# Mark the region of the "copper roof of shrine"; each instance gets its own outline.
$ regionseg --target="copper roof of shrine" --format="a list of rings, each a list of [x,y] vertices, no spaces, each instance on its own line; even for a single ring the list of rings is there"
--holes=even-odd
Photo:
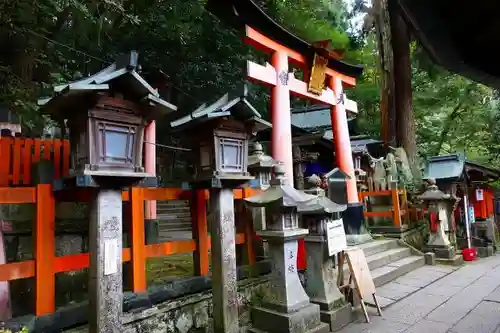
[[[500,21],[497,16],[500,11],[500,0],[478,0],[473,2],[462,0],[397,0],[402,10],[403,15],[416,36],[435,62],[449,70],[495,88],[500,88],[500,67],[498,61],[500,55],[498,50]]]
[[[310,59],[314,56],[315,49],[312,45],[299,37],[293,34],[280,25],[270,17],[252,0],[208,0],[207,5],[207,9],[215,15],[222,21],[239,30],[243,30],[245,25],[248,25],[265,35],[300,53]],[[329,67],[343,74],[355,77],[361,76],[363,70],[362,66],[352,65],[337,59],[329,59]]]
[[[137,71],[140,68],[138,62],[138,52],[132,51],[124,55],[119,56],[115,62],[94,75],[69,83],[56,86],[53,89],[53,96],[48,98],[41,99],[37,102],[43,109],[43,110],[57,118],[67,118],[67,112],[73,112],[75,107],[79,106],[83,103],[91,101],[96,94],[109,91],[120,92],[128,99],[152,107],[147,110],[158,116],[177,110],[177,107],[162,99],[157,91],[147,82],[143,79]]]
[[[200,106],[195,110],[187,115],[175,120],[170,123],[172,129],[179,130],[196,124],[200,124],[214,119],[220,117],[224,117],[231,116],[238,120],[246,122],[250,121],[254,123],[254,128],[252,129],[256,132],[272,127],[272,124],[263,119],[261,115],[247,99],[248,91],[245,85],[241,90],[236,93],[227,93],[220,98],[215,102],[209,105],[205,103]]]
[[[432,157],[428,159],[424,172],[424,179],[434,179],[437,181],[456,181],[464,179],[474,178],[473,173],[478,173],[487,178],[494,179],[500,178],[500,170],[489,167],[470,161],[468,161],[463,153],[454,153],[456,154],[451,154]]]

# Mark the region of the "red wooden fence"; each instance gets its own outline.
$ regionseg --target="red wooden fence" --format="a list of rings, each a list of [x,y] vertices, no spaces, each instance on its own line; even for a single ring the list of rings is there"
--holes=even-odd
[[[5,264],[0,265],[0,282],[35,277],[36,316],[55,312],[55,274],[83,269],[89,266],[89,253],[61,256],[55,256],[55,207],[56,201],[51,185],[47,184],[32,186],[31,171],[32,163],[42,160],[52,160],[56,179],[68,174],[70,145],[68,140],[13,138],[1,137],[0,142],[0,204],[21,204],[28,203],[36,205],[37,211],[32,233],[34,244],[34,260]],[[130,248],[123,248],[123,262],[132,262],[132,288],[134,292],[146,291],[146,258],[193,252],[194,256],[195,275],[209,275],[209,250],[211,245],[207,227],[207,219],[206,202],[210,196],[207,190],[189,191],[173,188],[134,188],[122,192],[123,201],[131,201],[131,230],[132,244]],[[144,200],[179,200],[190,199],[192,208],[193,239],[167,242],[159,244],[146,245],[144,230]],[[253,241],[254,233],[251,219],[245,219],[243,232],[236,235],[236,244],[245,244],[249,264],[254,263]],[[82,189],[65,192],[58,197],[59,201],[89,201],[92,197],[89,191]],[[234,191],[235,200],[254,195],[253,189],[240,189]]]
[[[27,186],[31,185],[31,169],[32,163],[40,161],[41,159],[53,161],[55,175],[56,179],[68,174],[70,161],[70,145],[68,140],[52,139],[38,139],[2,137],[0,140],[0,186]]]
[[[195,271],[197,275],[209,275],[209,258],[210,240],[207,228],[205,205],[208,198],[208,190],[188,191],[170,188],[132,188],[128,191],[121,192],[124,201],[131,201],[132,217],[131,223],[132,247],[123,249],[123,262],[132,262],[133,292],[146,291],[146,258],[165,256],[174,254],[194,252],[195,258]],[[35,277],[36,316],[55,312],[55,273],[65,272],[83,269],[89,267],[89,257],[88,253],[63,256],[55,256],[55,200],[51,185],[44,184],[33,187],[6,187],[0,188],[0,204],[20,204],[27,203],[36,204],[37,212],[33,232],[35,259],[31,260],[0,265],[0,281],[7,281]],[[172,241],[159,244],[146,245],[144,230],[144,200],[177,200],[190,198],[193,208],[193,240]],[[255,257],[253,251],[253,238],[254,232],[250,220],[246,220],[244,232],[236,235],[236,244],[245,244],[248,255],[248,263],[255,263]],[[90,199],[91,194],[83,189],[60,196],[66,200],[76,199],[81,202]],[[234,190],[234,199],[241,199],[254,194],[253,190],[249,189]]]

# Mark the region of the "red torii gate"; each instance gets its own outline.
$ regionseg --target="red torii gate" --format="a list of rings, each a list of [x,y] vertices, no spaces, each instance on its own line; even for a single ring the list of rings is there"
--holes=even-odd
[[[284,29],[263,12],[252,0],[208,0],[207,8],[219,17],[239,29],[245,31],[244,43],[271,54],[271,64],[261,65],[247,60],[247,75],[249,79],[271,87],[272,155],[274,159],[283,162],[289,180],[293,185],[293,167],[290,101],[291,94],[330,106],[335,153],[337,166],[350,177],[347,186],[347,195],[348,209],[344,215],[345,223],[357,227],[362,224],[363,208],[358,199],[346,111],[357,112],[356,103],[346,99],[342,85],[355,86],[355,77],[362,74],[362,68],[341,62],[335,53],[322,48],[311,45]],[[307,73],[317,72],[315,88],[311,87],[311,83],[297,79],[289,69],[290,61]],[[299,242],[298,269],[305,269],[304,244]]]

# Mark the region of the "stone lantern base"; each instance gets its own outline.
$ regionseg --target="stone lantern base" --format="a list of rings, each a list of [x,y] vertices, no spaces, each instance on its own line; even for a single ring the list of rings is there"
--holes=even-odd
[[[297,246],[297,239],[302,238],[309,232],[306,228],[280,231],[261,231],[256,233],[268,242],[270,259],[273,264],[273,269],[271,273],[271,286],[269,298],[262,306],[253,307],[251,311],[252,321],[252,327],[249,331],[255,333],[330,333],[329,325],[321,322],[319,305],[310,303],[309,299],[300,283],[296,268]]]
[[[261,307],[256,307],[252,308],[252,317],[253,327],[248,331],[254,333],[330,333],[329,325],[321,322],[320,317],[319,305],[313,304],[308,304],[300,309],[290,313],[284,313]]]
[[[435,253],[436,257],[438,258],[447,259],[451,259],[455,258],[456,252],[455,248],[453,246],[449,245],[430,245],[428,244],[424,246],[423,251],[424,253],[431,252]]]

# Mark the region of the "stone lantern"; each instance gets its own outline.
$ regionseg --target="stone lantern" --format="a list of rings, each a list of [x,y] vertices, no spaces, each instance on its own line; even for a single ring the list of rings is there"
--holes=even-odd
[[[142,154],[144,127],[151,121],[177,108],[164,100],[138,73],[138,53],[133,51],[118,58],[113,64],[96,74],[78,81],[54,87],[54,97],[39,101],[42,111],[46,112],[65,129],[65,121],[69,129],[71,142],[71,168],[69,176],[55,183],[54,190],[78,187],[92,187],[94,195],[90,216],[89,239],[90,257],[89,280],[89,332],[109,333],[122,332],[121,322],[123,289],[122,272],[122,187],[131,185],[147,179],[154,181],[148,185],[156,185],[155,179],[144,172]]]
[[[452,259],[455,257],[455,248],[450,242],[449,238],[446,233],[449,229],[450,225],[450,218],[454,207],[458,200],[460,199],[451,194],[446,194],[438,188],[434,179],[428,179],[427,181],[429,185],[426,191],[417,198],[423,200],[429,212],[430,234],[429,240],[427,244],[424,248],[424,252],[434,252],[437,258]]]
[[[303,223],[309,228],[309,233],[305,238],[305,244],[307,256],[306,291],[312,302],[320,306],[321,314],[321,320],[329,325],[331,331],[337,330],[351,322],[351,306],[344,303],[344,296],[340,291],[337,285],[338,276],[335,261],[335,256],[347,248],[347,243],[341,213],[347,209],[347,204],[338,204],[326,197],[325,192],[321,187],[321,179],[314,174],[306,180],[311,187],[304,192],[315,196],[315,199],[307,203],[307,212],[302,213]]]
[[[190,136],[187,143],[191,146],[195,159],[194,164],[195,172],[191,183],[200,188],[219,187],[225,187],[234,188],[255,178],[248,173],[248,151],[249,139],[253,133],[271,125],[262,119],[260,114],[246,101],[246,87],[242,93],[235,96],[227,94],[214,103],[208,106],[204,104],[190,114],[177,120],[171,122],[172,129],[177,132],[188,131]]]
[[[73,83],[55,87],[55,96],[40,102],[44,111],[50,114],[52,118],[61,124],[67,123],[71,145],[71,166],[70,177],[89,176],[96,178],[108,177],[128,178],[145,178],[149,176],[144,171],[142,154],[144,141],[144,128],[150,122],[173,111],[176,107],[161,99],[158,94],[137,72],[138,64],[138,53],[133,51],[118,58],[116,62],[95,75]]]
[[[211,247],[213,292],[214,326],[214,332],[228,333],[239,332],[238,319],[235,238],[235,213],[233,195],[233,189],[255,178],[248,173],[248,144],[250,136],[262,126],[267,124],[260,115],[246,100],[246,88],[242,94],[234,96],[227,94],[211,105],[203,105],[192,113],[171,123],[172,129],[190,135],[188,140],[195,155],[195,173],[191,182],[192,187],[196,189],[209,189],[211,209],[213,220],[211,224]]]
[[[296,266],[298,245],[297,240],[308,234],[308,230],[299,228],[299,215],[302,209],[308,209],[307,205],[313,201],[315,197],[293,188],[288,182],[285,176],[285,168],[281,165],[276,165],[274,169],[275,178],[271,180],[269,188],[258,195],[245,199],[246,204],[251,207],[258,207],[265,208],[266,214],[266,229],[256,233],[269,243],[270,259],[273,265],[271,275],[271,288],[262,306],[257,306],[252,308],[253,327],[250,331],[255,333],[272,332],[300,333],[317,332],[329,332],[329,327],[320,321],[319,306],[311,303],[300,282]]]
[[[249,186],[257,189],[264,190],[269,187],[273,167],[279,163],[270,156],[264,153],[262,145],[258,142],[254,142],[251,146],[250,150],[250,154],[248,158],[248,169],[251,175],[256,177],[255,179],[249,182]],[[254,231],[258,231],[265,230],[266,226],[265,212],[265,208],[252,208],[251,211]],[[256,248],[257,252],[256,254],[259,259],[263,259],[268,257],[268,245],[266,242],[262,242]]]

